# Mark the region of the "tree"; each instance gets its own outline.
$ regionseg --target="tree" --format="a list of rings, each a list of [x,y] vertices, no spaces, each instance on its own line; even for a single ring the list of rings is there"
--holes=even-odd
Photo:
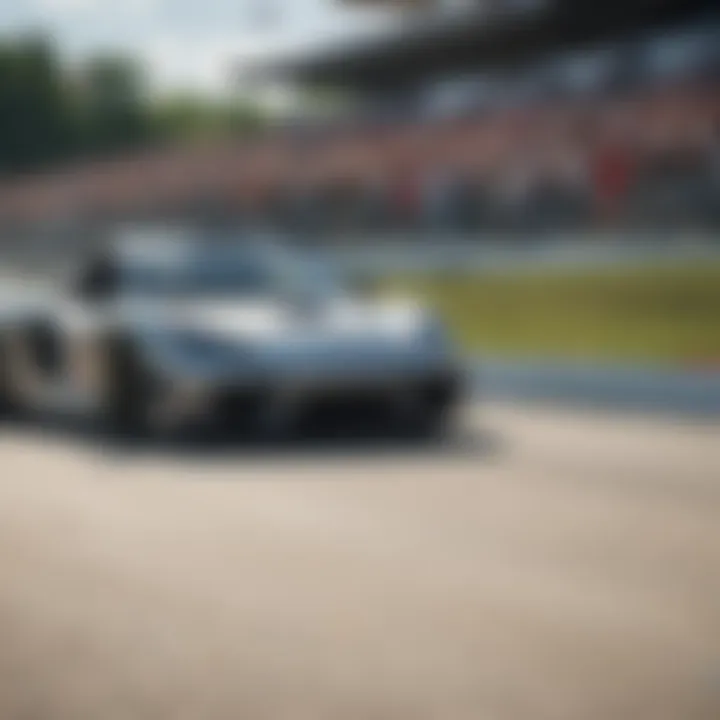
[[[41,165],[51,163],[66,157],[71,148],[71,134],[70,121],[64,92],[62,75],[54,48],[50,43],[42,38],[32,36],[0,44],[0,174],[31,170]]]
[[[0,176],[44,169],[54,164],[80,158],[99,157],[134,151],[149,144],[185,142],[200,138],[234,136],[250,133],[262,127],[266,121],[262,113],[248,101],[211,99],[189,94],[160,99],[151,97],[146,84],[147,76],[142,65],[123,55],[102,55],[91,58],[75,71],[70,72],[61,65],[53,44],[43,37],[29,36],[0,43]]]
[[[78,137],[78,150],[83,154],[109,154],[138,147],[151,140],[151,118],[142,68],[126,56],[96,56],[88,61],[78,74],[74,87],[75,126]]]

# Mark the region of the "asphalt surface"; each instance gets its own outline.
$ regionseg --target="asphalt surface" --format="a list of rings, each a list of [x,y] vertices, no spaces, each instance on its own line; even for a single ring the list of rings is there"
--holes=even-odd
[[[718,425],[495,405],[470,412],[462,435],[442,447],[324,446],[275,448],[163,447],[124,451],[70,431],[13,426],[0,431],[0,714],[2,720],[366,719],[461,720],[716,720],[720,715],[720,429]]]

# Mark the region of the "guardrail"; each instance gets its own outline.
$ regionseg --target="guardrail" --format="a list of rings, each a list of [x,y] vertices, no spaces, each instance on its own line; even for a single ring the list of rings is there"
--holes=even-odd
[[[489,397],[502,400],[537,401],[550,401],[559,403],[644,412],[670,413],[683,415],[720,417],[720,372],[700,372],[667,370],[645,367],[600,366],[548,362],[481,360],[472,366],[474,389],[479,397]]]
[[[670,239],[654,237],[627,238],[616,235],[596,238],[558,237],[540,242],[527,238],[507,238],[500,240],[480,238],[435,237],[425,241],[393,239],[346,243],[330,248],[326,251],[333,261],[353,271],[379,275],[413,272],[450,272],[459,273],[499,272],[521,269],[525,271],[541,272],[553,269],[585,269],[650,263],[657,264],[709,259],[720,260],[720,237],[704,235]]]

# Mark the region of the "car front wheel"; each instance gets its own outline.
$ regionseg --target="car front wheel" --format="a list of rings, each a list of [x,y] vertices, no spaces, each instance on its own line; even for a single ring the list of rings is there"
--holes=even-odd
[[[414,395],[414,402],[405,408],[403,425],[411,436],[427,439],[440,438],[449,434],[456,422],[460,405],[461,389],[461,382],[458,377],[452,376],[432,381],[422,386]]]
[[[106,389],[103,405],[103,412],[106,425],[110,432],[121,437],[139,438],[147,436],[151,428],[151,419],[150,414],[153,389],[150,377],[137,353],[135,346],[128,338],[111,338],[106,345]]]
[[[0,418],[7,418],[16,415],[20,409],[16,391],[13,384],[10,355],[9,338],[0,334]]]

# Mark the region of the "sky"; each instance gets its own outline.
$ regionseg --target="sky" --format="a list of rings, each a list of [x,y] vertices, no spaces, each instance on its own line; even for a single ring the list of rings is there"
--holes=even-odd
[[[41,28],[52,34],[64,55],[71,61],[100,50],[121,50],[138,56],[147,64],[154,87],[160,90],[190,89],[212,93],[230,90],[231,69],[259,58],[277,57],[281,53],[292,53],[334,42],[367,31],[372,32],[383,20],[374,12],[340,9],[333,0],[0,0],[0,34],[6,34],[29,28]]]

